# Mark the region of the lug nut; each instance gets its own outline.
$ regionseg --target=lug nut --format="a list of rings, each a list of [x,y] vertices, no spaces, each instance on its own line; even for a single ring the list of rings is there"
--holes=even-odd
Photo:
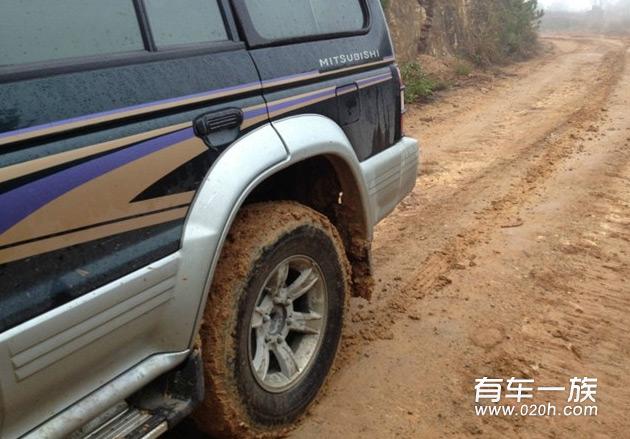
[[[288,326],[292,326],[293,324],[293,319],[289,318],[287,320],[287,324]]]
[[[269,322],[270,320],[270,316],[268,315],[264,315],[263,318],[263,322]]]
[[[284,342],[284,340],[282,336],[277,336],[276,341],[277,344],[280,344]]]

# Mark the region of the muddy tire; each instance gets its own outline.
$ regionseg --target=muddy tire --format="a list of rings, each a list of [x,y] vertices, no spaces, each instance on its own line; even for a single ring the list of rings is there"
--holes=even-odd
[[[342,243],[336,230],[326,217],[304,206],[289,202],[274,202],[248,206],[242,210],[231,229],[214,276],[200,334],[204,361],[205,400],[193,416],[198,427],[210,434],[221,437],[275,437],[283,434],[305,411],[323,385],[334,361],[341,334],[346,301],[349,294],[349,267]]]

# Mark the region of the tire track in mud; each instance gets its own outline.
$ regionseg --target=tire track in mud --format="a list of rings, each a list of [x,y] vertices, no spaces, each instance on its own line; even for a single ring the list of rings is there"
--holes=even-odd
[[[377,297],[372,304],[360,306],[352,315],[352,321],[346,335],[342,354],[344,361],[352,357],[350,346],[364,343],[358,340],[392,339],[391,327],[397,320],[397,316],[408,311],[410,300],[418,300],[450,283],[448,275],[453,269],[461,269],[466,263],[474,265],[474,256],[470,252],[488,233],[501,227],[507,228],[518,225],[518,210],[552,174],[564,160],[580,150],[579,140],[581,135],[587,135],[602,119],[602,108],[621,79],[626,63],[626,46],[610,50],[603,58],[599,68],[600,80],[592,85],[583,100],[585,103],[512,157],[498,160],[482,172],[466,181],[465,186],[455,191],[445,205],[427,205],[419,210],[430,213],[432,217],[445,218],[462,210],[464,206],[472,205],[479,195],[498,182],[510,188],[487,203],[487,206],[475,212],[475,219],[446,239],[446,243],[418,264],[420,268],[403,276],[409,280],[398,278],[399,284],[387,293],[388,297]],[[417,245],[417,242],[408,242],[409,238],[392,239],[398,248]],[[417,218],[411,217],[401,220],[417,224]],[[422,225],[431,229],[431,223]],[[516,178],[509,176],[517,172]]]
[[[592,95],[594,99],[573,113],[564,123],[548,132],[530,148],[524,150],[513,159],[497,163],[489,170],[476,178],[473,184],[486,180],[499,179],[506,166],[516,166],[527,161],[527,156],[537,152],[544,151],[537,163],[527,169],[525,177],[513,184],[513,189],[501,197],[490,202],[492,206],[482,211],[475,226],[455,237],[452,242],[438,253],[429,257],[426,268],[422,267],[416,275],[404,286],[402,290],[425,290],[439,283],[441,277],[453,268],[453,264],[462,258],[462,250],[474,245],[482,235],[499,227],[503,219],[504,227],[510,227],[508,214],[518,208],[559,165],[561,161],[576,152],[576,147],[570,144],[576,128],[580,131],[587,122],[595,122],[591,115],[598,115],[603,104],[608,98],[613,88],[619,82],[625,63],[625,50],[605,60],[603,66],[610,74],[606,81],[606,86]],[[471,189],[465,188],[461,195],[467,196]]]
[[[630,126],[624,116],[623,101],[629,102],[630,90],[626,87],[622,95],[611,99],[610,108],[613,115],[601,127],[611,135],[590,142],[586,150],[569,158],[564,166],[547,182],[543,198],[526,203],[533,208],[524,215],[526,226],[511,234],[494,233],[493,243],[482,250],[488,260],[488,250],[501,247],[504,263],[528,274],[521,279],[514,270],[504,270],[507,283],[517,295],[507,300],[509,309],[521,311],[518,316],[498,316],[497,320],[509,336],[509,340],[486,352],[482,358],[474,357],[471,368],[462,373],[467,383],[484,374],[535,378],[537,382],[564,383],[575,375],[599,378],[599,391],[595,406],[599,409],[596,423],[574,418],[553,422],[548,418],[526,423],[523,419],[503,418],[477,427],[492,437],[504,437],[509,430],[513,436],[538,437],[563,437],[571,432],[580,432],[579,437],[625,437],[627,429],[626,410],[630,379],[628,363],[630,336],[627,314],[630,304],[627,281],[630,265],[627,249],[630,241],[630,187],[627,183],[630,172],[630,138]],[[553,403],[562,406],[568,401],[559,397]],[[576,192],[564,192],[568,187],[576,187]]]

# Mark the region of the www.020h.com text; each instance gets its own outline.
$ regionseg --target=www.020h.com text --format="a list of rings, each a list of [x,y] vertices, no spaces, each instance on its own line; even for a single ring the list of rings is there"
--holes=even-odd
[[[480,405],[475,405],[475,411],[477,416],[501,416],[512,417],[516,416],[531,417],[551,417],[555,416],[578,417],[598,416],[598,407],[594,405],[590,406],[574,405],[559,406],[549,403],[545,404],[527,404],[519,406],[505,405],[490,406]]]

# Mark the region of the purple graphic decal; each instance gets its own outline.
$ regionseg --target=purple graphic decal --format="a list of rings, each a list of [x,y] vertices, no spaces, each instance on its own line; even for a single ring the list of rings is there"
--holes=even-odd
[[[175,144],[194,137],[192,127],[177,132],[142,142],[111,154],[81,164],[59,172],[27,184],[0,195],[0,234],[5,232],[37,210],[68,192],[91,180],[129,163],[139,159]]]

